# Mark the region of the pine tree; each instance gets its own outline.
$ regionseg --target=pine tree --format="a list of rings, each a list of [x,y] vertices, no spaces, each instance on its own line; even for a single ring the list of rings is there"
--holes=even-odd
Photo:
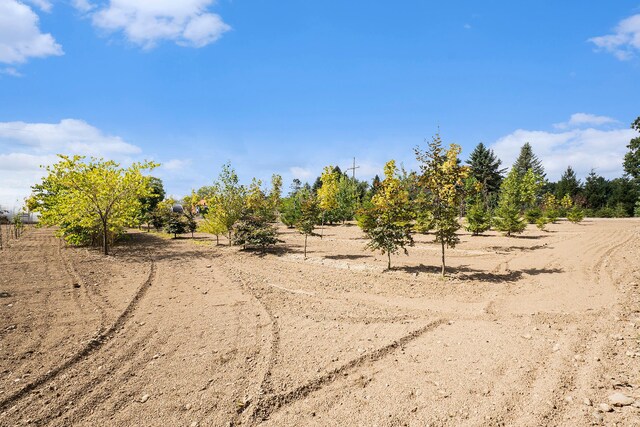
[[[546,177],[545,172],[541,162],[533,152],[532,148],[530,143],[526,142],[522,147],[519,156],[513,166],[513,167],[517,172],[519,176],[523,176],[527,171],[531,169],[533,173],[541,177],[542,181]]]
[[[502,161],[498,159],[493,150],[486,148],[483,143],[479,143],[471,154],[469,158],[466,162],[471,168],[470,175],[476,179],[482,186],[482,192],[485,204],[488,205],[494,200],[499,190],[505,170],[500,168]]]
[[[582,190],[582,186],[581,182],[577,178],[575,173],[571,166],[568,166],[566,170],[562,175],[556,186],[555,193],[556,197],[561,198],[568,194],[572,199]]]
[[[582,209],[578,206],[575,206],[569,210],[567,214],[567,219],[573,223],[577,223],[581,222],[584,218],[584,213]]]
[[[521,216],[522,196],[521,191],[521,185],[518,170],[514,166],[502,183],[500,191],[500,196],[494,219],[494,227],[498,230],[504,232],[508,237],[513,233],[520,233],[524,231],[526,227],[526,223]]]
[[[481,200],[478,200],[470,206],[466,216],[467,222],[466,230],[470,232],[475,236],[476,236],[490,229],[491,225],[491,216],[485,205]]]
[[[593,209],[599,209],[606,206],[610,191],[608,182],[604,177],[597,175],[593,168],[587,177],[584,188],[584,196],[586,203],[586,207]]]
[[[422,193],[427,193],[433,217],[434,232],[436,239],[441,245],[441,271],[443,277],[446,271],[445,252],[445,247],[455,247],[459,240],[456,233],[460,227],[458,217],[465,193],[464,188],[464,180],[469,176],[469,167],[459,165],[459,155],[461,150],[459,146],[453,144],[445,151],[439,134],[436,134],[430,143],[427,150],[422,153],[418,147],[414,150],[421,169],[420,184]]]

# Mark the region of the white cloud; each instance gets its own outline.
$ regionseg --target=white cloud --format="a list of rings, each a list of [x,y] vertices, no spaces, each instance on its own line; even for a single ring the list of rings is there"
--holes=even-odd
[[[296,178],[301,180],[305,180],[311,177],[312,173],[310,169],[305,168],[296,166],[289,168],[290,173],[293,178]]]
[[[191,159],[172,159],[162,163],[161,168],[168,171],[180,171],[187,168],[191,165]]]
[[[629,60],[640,51],[640,14],[636,14],[625,19],[619,22],[615,28],[613,34],[590,38],[588,41],[594,44],[598,50],[602,50],[610,53],[620,60]]]
[[[7,67],[3,69],[0,69],[0,74],[8,75],[14,77],[21,77],[23,76],[16,68],[12,67]]]
[[[626,147],[630,140],[638,135],[633,129],[600,130],[592,128],[554,132],[525,130],[519,129],[499,139],[490,146],[506,166],[511,166],[516,159],[523,144],[528,141],[531,145],[534,153],[541,161],[545,169],[548,179],[557,181],[568,166],[572,166],[578,176],[586,176],[592,168],[596,169],[597,173],[608,178],[620,177],[623,173],[622,164],[624,155],[627,151]]]
[[[93,156],[117,155],[128,155],[140,153],[140,148],[125,142],[120,137],[105,135],[98,129],[81,120],[71,119],[65,119],[57,123],[0,122],[0,149],[8,144],[16,149],[16,143],[24,149],[29,149],[36,153],[69,153]]]
[[[45,12],[50,12],[52,8],[52,3],[48,0],[28,0],[28,3],[30,3],[34,5],[40,9]]]
[[[612,118],[605,116],[599,116],[591,114],[585,113],[576,113],[572,114],[568,122],[565,122],[554,124],[554,127],[558,129],[565,129],[581,127],[588,126],[601,126],[607,124],[619,123],[618,121]]]
[[[128,163],[130,156],[138,155],[141,151],[139,147],[128,143],[116,136],[105,135],[103,132],[81,120],[66,119],[56,123],[0,122],[0,204],[11,207],[15,206],[17,199],[21,203],[22,199],[30,194],[30,186],[38,182],[43,175],[42,165],[51,165],[57,161],[56,154],[76,154],[107,158]]]
[[[89,12],[95,8],[96,7],[87,0],[72,0],[72,6],[81,12],[85,13]]]
[[[41,33],[38,24],[39,18],[30,7],[15,0],[1,0],[0,5],[0,62],[10,64],[25,63],[28,58],[52,56],[64,54],[62,48],[51,35]]]
[[[226,32],[232,29],[218,15],[208,12],[208,8],[213,4],[215,0],[110,0],[108,5],[100,9],[93,14],[93,22],[96,27],[111,32],[122,31],[128,40],[135,44],[148,48],[154,47],[157,42],[164,40],[169,40],[183,46],[202,47],[214,42]]]

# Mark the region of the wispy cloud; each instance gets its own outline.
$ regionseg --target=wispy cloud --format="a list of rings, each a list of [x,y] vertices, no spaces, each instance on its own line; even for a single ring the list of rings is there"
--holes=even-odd
[[[586,176],[592,168],[605,177],[612,178],[622,176],[622,164],[627,145],[632,138],[638,136],[637,132],[628,128],[622,128],[605,130],[590,128],[552,132],[540,130],[529,130],[519,129],[499,139],[490,146],[506,166],[511,166],[519,154],[520,149],[525,142],[529,142],[532,146],[534,152],[540,159],[546,171],[548,179],[554,180],[558,179],[567,166],[571,166],[579,176]]]
[[[634,57],[640,50],[640,14],[636,14],[620,21],[614,29],[613,34],[590,38],[588,41],[594,44],[598,50],[605,51],[610,53],[620,60],[628,60]]]
[[[13,64],[25,63],[30,58],[42,58],[42,57],[63,55],[62,47],[56,42],[52,35],[42,33],[39,28],[39,19],[36,13],[26,4],[13,0],[1,0],[0,5],[0,63]],[[46,2],[39,2],[46,5]]]
[[[0,69],[0,74],[2,74],[14,77],[21,77],[23,76],[16,68],[12,67],[5,67],[7,68]]]
[[[232,28],[225,23],[219,15],[209,12],[209,8],[214,4],[214,0],[157,1],[149,0],[110,0],[108,5],[95,10],[92,15],[93,24],[98,28],[112,33],[117,32],[122,32],[128,41],[145,48],[151,48],[161,41],[172,41],[179,45],[200,48],[212,43],[219,39],[223,34]],[[76,7],[83,12],[91,11],[91,4],[84,0],[75,0]]]
[[[619,123],[618,121],[612,118],[605,116],[600,116],[592,114],[586,113],[576,113],[571,115],[570,119],[566,122],[558,123],[554,124],[553,126],[558,129],[566,129],[589,126],[594,126],[598,127],[603,125]]]

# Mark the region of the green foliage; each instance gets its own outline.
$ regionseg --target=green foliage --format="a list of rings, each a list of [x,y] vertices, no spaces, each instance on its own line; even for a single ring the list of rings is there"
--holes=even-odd
[[[636,137],[632,139],[631,138],[630,143],[626,146],[629,150],[625,155],[623,165],[625,172],[630,176],[636,180],[640,182],[640,137]],[[634,122],[631,127],[640,133],[640,116]]]
[[[543,197],[542,207],[543,206],[544,215],[547,219],[549,223],[555,223],[560,215],[560,205],[555,196],[550,193],[546,193]]]
[[[556,186],[555,190],[555,194],[557,198],[561,199],[566,196],[573,198],[579,194],[582,190],[582,185],[571,166],[568,166],[566,170],[562,175]]]
[[[483,143],[479,143],[471,154],[469,158],[466,162],[470,167],[470,176],[474,178],[480,185],[484,203],[488,206],[497,199],[497,195],[503,178],[503,175],[506,170],[500,168],[502,162],[497,157],[491,149],[487,149]]]
[[[634,216],[636,217],[640,217],[640,200],[639,198],[635,205],[634,210]]]
[[[218,181],[215,186],[216,190],[212,197],[208,201],[209,209],[204,218],[205,220],[203,230],[211,230],[207,232],[217,235],[227,233],[229,247],[233,241],[232,237],[234,224],[239,221],[243,214],[245,209],[246,188],[239,184],[238,176],[229,163],[222,166]]]
[[[490,213],[485,206],[484,202],[478,201],[469,207],[466,218],[467,220],[466,230],[470,232],[474,235],[478,235],[490,229],[491,225],[491,217]]]
[[[271,188],[269,193],[267,197],[267,208],[265,213],[265,217],[271,222],[275,222],[277,218],[281,202],[282,184],[283,184],[282,177],[276,174],[273,174],[271,180]]]
[[[151,162],[135,163],[128,168],[121,168],[118,163],[92,158],[88,163],[83,156],[60,156],[60,162],[46,168],[47,174],[40,184],[33,186],[33,204],[41,214],[40,219],[41,225],[59,225],[59,234],[71,243],[87,243],[96,241],[96,235],[101,235],[104,253],[108,254],[109,243],[128,226],[136,225],[139,220],[142,207],[140,199],[152,196],[148,177],[142,176],[142,171],[152,169],[158,165]]]
[[[141,207],[140,216],[142,221],[148,224],[152,223],[153,219],[154,213],[158,206],[164,199],[166,195],[162,180],[155,177],[147,177],[148,195],[141,197],[140,202]]]
[[[521,148],[519,156],[513,166],[517,173],[520,177],[524,176],[527,172],[527,171],[532,170],[535,175],[539,176],[542,181],[545,177],[545,172],[541,162],[533,152],[531,145],[527,141]]]
[[[320,221],[321,211],[316,197],[310,193],[302,196],[299,201],[300,209],[300,215],[295,224],[296,229],[305,236],[304,245],[304,258],[307,259],[307,240],[309,236],[317,236],[318,234],[314,232],[316,226]]]
[[[542,215],[536,219],[535,223],[538,229],[542,230],[540,231],[545,231],[546,229],[546,225],[551,221],[546,216]]]
[[[275,226],[267,222],[263,217],[256,215],[246,215],[233,226],[234,244],[243,246],[243,249],[254,248],[258,248],[263,251],[279,242]]]
[[[584,196],[587,208],[598,209],[606,206],[610,192],[610,186],[608,181],[603,177],[596,174],[594,170],[592,170],[587,177],[584,188]]]
[[[442,266],[442,275],[444,276],[446,267],[445,260],[445,247],[454,247],[459,240],[457,233],[460,227],[458,216],[465,196],[464,183],[469,174],[469,167],[460,165],[458,156],[461,150],[459,146],[451,144],[448,150],[444,150],[439,134],[436,134],[430,143],[428,149],[422,153],[417,147],[415,153],[421,169],[420,186],[422,191],[428,198],[433,218],[433,225],[436,242],[441,243]]]
[[[522,181],[517,169],[513,167],[501,185],[500,197],[493,221],[493,227],[509,236],[513,233],[520,233],[524,231],[526,227],[526,223],[521,216],[521,208],[524,200],[530,196],[529,192],[523,196],[522,187]]]
[[[584,218],[584,214],[583,210],[579,207],[577,206],[572,207],[567,213],[567,219],[573,223],[577,223],[581,222]]]
[[[630,216],[626,207],[623,203],[617,203],[613,208],[613,217],[616,218],[625,218]]]
[[[293,228],[301,216],[300,197],[296,194],[288,197],[282,200],[280,206],[280,220],[289,228]]]
[[[369,240],[367,247],[374,251],[378,250],[383,254],[387,254],[388,263],[386,267],[391,268],[391,255],[398,253],[401,249],[407,254],[406,246],[413,246],[413,240],[410,233],[411,229],[412,214],[408,191],[403,186],[398,176],[395,161],[391,160],[385,166],[385,178],[380,184],[377,192],[367,204],[360,211],[358,217],[358,223]]]
[[[541,209],[536,206],[525,210],[524,215],[526,221],[530,224],[537,224],[538,220],[542,217],[543,217],[543,213]]]
[[[175,239],[178,236],[176,235],[185,233],[189,228],[187,220],[183,214],[175,213],[172,212],[168,215],[165,226],[165,231],[170,234],[173,234]]]

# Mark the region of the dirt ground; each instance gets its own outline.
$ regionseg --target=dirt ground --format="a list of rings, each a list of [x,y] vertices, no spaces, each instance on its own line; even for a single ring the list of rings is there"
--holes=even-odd
[[[543,232],[531,227],[521,237],[509,238],[492,233],[477,237],[462,234],[462,243],[447,252],[450,271],[445,281],[439,277],[439,249],[430,236],[419,236],[408,256],[393,256],[394,270],[385,272],[386,256],[365,251],[362,233],[354,225],[327,227],[324,238],[309,239],[309,260],[302,257],[302,236],[283,228],[281,248],[263,255],[215,245],[215,238],[203,234],[175,240],[136,230],[106,258],[96,250],[66,247],[47,229],[32,229],[0,254],[0,425],[103,426],[574,426],[600,425],[640,426],[640,220],[586,220],[578,226],[562,221]]]

